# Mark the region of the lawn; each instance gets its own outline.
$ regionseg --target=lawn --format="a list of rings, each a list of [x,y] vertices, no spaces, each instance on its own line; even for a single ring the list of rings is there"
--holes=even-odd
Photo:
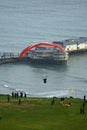
[[[55,102],[52,106],[51,104],[52,98],[21,98],[21,104],[19,104],[19,98],[14,98],[10,97],[10,101],[8,103],[7,96],[5,95],[0,95],[0,130],[59,130],[75,130],[77,129],[82,130],[86,130],[87,128],[87,112],[86,114],[87,107],[87,103],[85,103],[85,112],[84,114],[80,114],[80,107],[82,106],[83,100],[81,99],[69,98],[65,98],[64,103],[71,103],[71,106],[67,106],[65,107],[60,103],[60,99],[59,98],[55,98]]]

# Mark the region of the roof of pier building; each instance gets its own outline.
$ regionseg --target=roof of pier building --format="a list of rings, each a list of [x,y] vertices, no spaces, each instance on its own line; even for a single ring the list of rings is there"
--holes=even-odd
[[[63,47],[66,47],[68,45],[79,44],[86,43],[87,45],[87,37],[80,37],[78,38],[66,39],[67,40],[58,41],[54,41],[52,42],[60,45]]]

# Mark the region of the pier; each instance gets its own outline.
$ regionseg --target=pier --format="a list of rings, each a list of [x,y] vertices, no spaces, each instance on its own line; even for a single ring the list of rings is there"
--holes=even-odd
[[[18,61],[19,59],[19,54],[9,53],[1,53],[0,56],[0,64],[13,63]]]
[[[30,60],[29,56],[26,55],[22,58],[19,57],[19,53],[8,53],[10,52],[6,53],[8,52],[4,53],[5,52],[1,53],[0,54],[0,65],[4,64],[13,63],[31,63]]]
[[[15,54],[17,53],[11,53],[13,54],[7,53],[9,54],[5,53],[7,54],[3,53],[2,56],[0,53],[0,66],[1,64],[14,63],[29,63],[30,58],[27,56],[24,57],[20,59],[19,57],[19,53]],[[69,57],[72,55],[80,54],[87,53],[87,49],[82,49],[80,50],[70,51],[68,55],[69,55]],[[47,61],[48,63],[48,60]]]
[[[0,66],[1,64],[14,63],[21,63],[29,61],[29,58],[27,57],[23,57],[21,60],[19,57],[19,53],[1,53],[0,56]]]
[[[52,43],[55,43],[61,45],[62,49],[63,47],[66,53],[67,52],[69,56],[80,53],[87,53],[87,37],[78,37],[80,38],[70,39],[69,39],[61,41],[56,41]],[[27,63],[31,62],[29,63],[34,63],[31,59],[27,53],[21,58],[20,59],[20,55],[19,57],[20,53],[6,52],[2,52],[4,53],[0,53],[0,66],[1,64],[12,63],[18,63],[29,62]],[[42,64],[45,63],[45,64],[49,62],[48,58],[46,62],[42,62]],[[60,59],[61,61],[62,61],[62,59]],[[37,59],[36,62],[38,62]],[[63,62],[61,62],[59,62],[61,63]]]
[[[20,59],[19,54],[14,54],[10,55],[10,53],[8,54],[3,55],[5,56],[1,55],[3,56],[0,55],[0,66],[2,64],[15,63],[23,63],[36,64],[64,64],[64,61],[62,61],[62,57],[59,61],[54,61],[50,59],[47,59],[38,61],[38,59],[32,60],[29,56],[25,55],[25,56],[21,58]],[[65,63],[66,65],[66,60]]]

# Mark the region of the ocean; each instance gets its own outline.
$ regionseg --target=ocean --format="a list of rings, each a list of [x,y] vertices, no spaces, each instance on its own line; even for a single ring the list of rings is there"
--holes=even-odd
[[[87,8],[87,0],[31,0],[0,0],[0,52],[9,52],[20,53],[22,49],[23,49],[29,45],[35,43],[43,41],[48,42],[63,40],[71,38],[86,37],[87,37],[87,14],[86,16]],[[26,92],[28,96],[47,97],[51,97],[55,96],[57,97],[66,96],[70,96],[82,98],[85,94],[87,97],[87,54],[80,54],[78,55],[70,56],[67,65],[54,65],[41,65],[19,64],[18,63],[12,64],[8,64],[0,65],[0,93],[3,94],[11,94],[12,91],[19,91]],[[43,78],[47,76],[47,83],[45,84],[44,85]]]

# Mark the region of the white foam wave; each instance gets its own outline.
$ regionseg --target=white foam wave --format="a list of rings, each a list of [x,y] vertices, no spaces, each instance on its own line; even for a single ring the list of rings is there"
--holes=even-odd
[[[53,91],[47,92],[35,93],[31,93],[27,94],[30,96],[37,97],[56,97],[69,96],[70,92],[67,90],[61,90],[57,91]]]

